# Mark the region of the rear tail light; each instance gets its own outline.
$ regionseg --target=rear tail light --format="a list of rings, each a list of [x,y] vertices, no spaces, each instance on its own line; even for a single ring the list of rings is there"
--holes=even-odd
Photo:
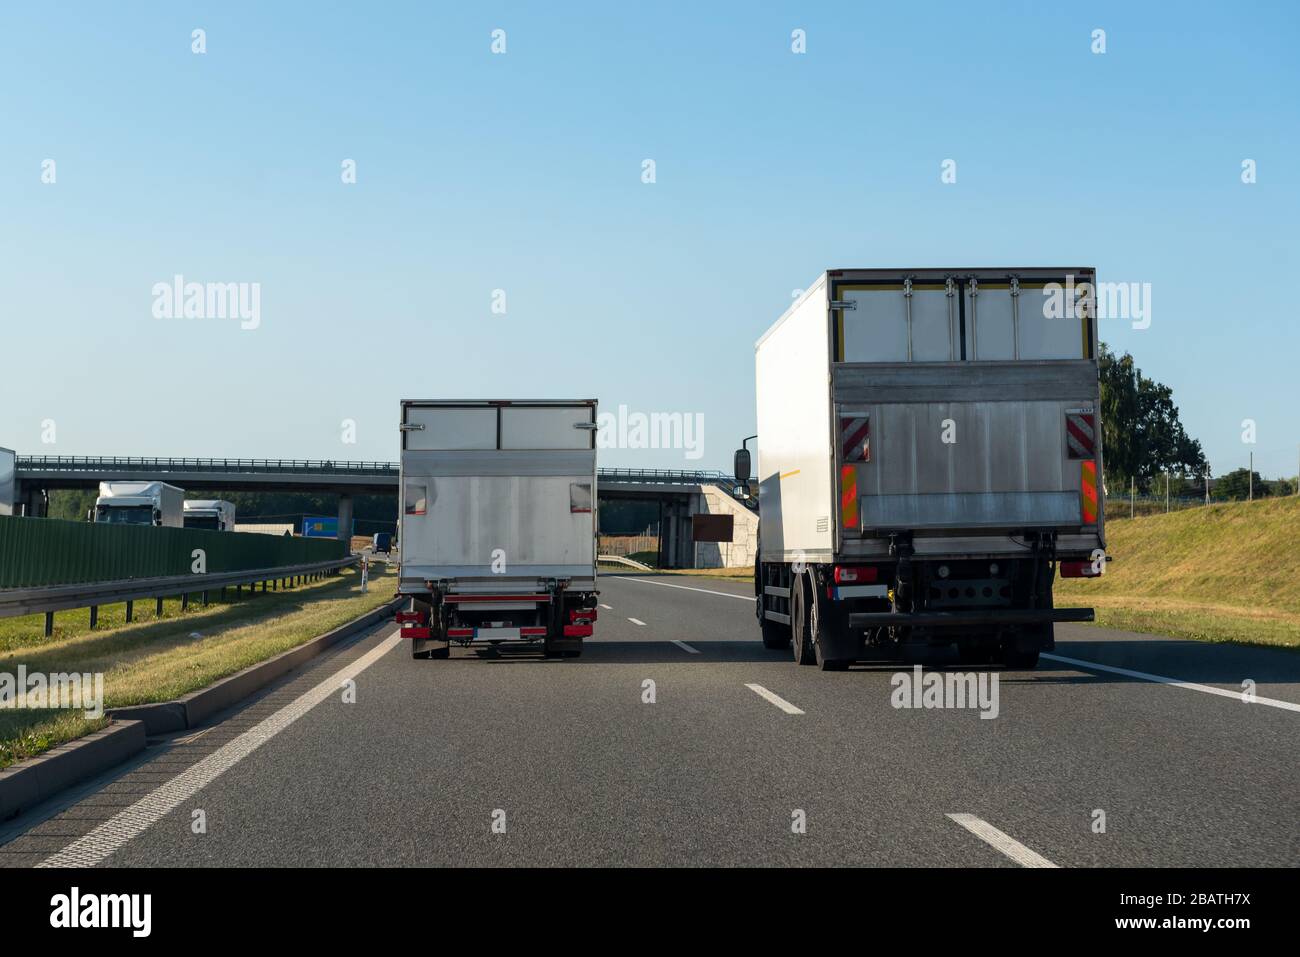
[[[584,625],[565,625],[563,628],[563,637],[590,637],[593,633],[593,627],[589,624]]]
[[[1060,577],[1065,578],[1100,577],[1105,564],[1096,564],[1090,561],[1064,561],[1059,564]]]
[[[569,611],[570,622],[578,622],[580,621],[593,622],[597,619],[597,608],[576,608]]]
[[[877,581],[878,569],[874,566],[835,566],[834,571],[834,580],[836,584],[859,583],[873,583]]]

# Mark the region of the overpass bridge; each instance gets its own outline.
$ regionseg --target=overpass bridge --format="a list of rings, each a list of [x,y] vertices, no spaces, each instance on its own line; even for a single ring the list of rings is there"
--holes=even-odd
[[[46,515],[49,491],[63,489],[97,489],[101,481],[163,481],[185,489],[187,493],[229,491],[298,491],[337,494],[340,530],[351,529],[354,495],[397,495],[399,479],[399,463],[334,460],[18,455],[16,463],[15,502],[30,516]],[[722,471],[600,468],[597,477],[597,500],[636,500],[657,503],[660,517],[662,564],[668,568],[694,565],[691,541],[692,515],[716,510],[718,498],[733,501],[734,479]]]

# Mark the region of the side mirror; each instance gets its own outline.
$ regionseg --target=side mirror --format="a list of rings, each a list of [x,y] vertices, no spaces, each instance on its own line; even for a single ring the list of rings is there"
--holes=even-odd
[[[750,452],[746,449],[742,448],[735,452],[734,461],[734,475],[737,481],[743,485],[749,481],[751,467]]]

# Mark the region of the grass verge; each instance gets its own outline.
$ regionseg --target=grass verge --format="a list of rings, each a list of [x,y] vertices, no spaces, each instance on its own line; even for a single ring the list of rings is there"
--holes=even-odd
[[[361,594],[359,570],[349,569],[336,576],[285,591],[269,592],[202,608],[194,605],[185,614],[171,608],[162,618],[124,623],[124,611],[101,609],[100,626],[93,631],[71,611],[51,639],[42,638],[43,615],[0,622],[0,673],[14,674],[21,663],[29,673],[104,673],[105,708],[171,700],[279,654],[358,617],[392,599],[397,577],[378,564],[372,565],[369,592]],[[103,727],[107,719],[86,719],[82,711],[0,708],[0,769]]]
[[[1096,608],[1099,626],[1199,640],[1295,648],[1300,648],[1300,547],[1295,540],[1300,524],[1300,500],[1289,498],[1205,506],[1166,514],[1107,520],[1108,551],[1113,557],[1101,579],[1058,580],[1054,594],[1058,605],[1090,605]]]

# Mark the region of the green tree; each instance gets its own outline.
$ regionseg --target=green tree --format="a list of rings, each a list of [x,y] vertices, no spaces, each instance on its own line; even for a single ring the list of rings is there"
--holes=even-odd
[[[1199,442],[1187,435],[1180,421],[1170,388],[1143,375],[1128,352],[1118,357],[1102,342],[1099,360],[1104,463],[1108,486],[1113,490],[1128,488],[1129,481],[1135,479],[1140,490],[1150,491],[1159,483],[1155,480],[1168,472],[1181,479],[1196,479],[1204,473],[1207,463]]]
[[[1217,499],[1246,500],[1251,496],[1251,483],[1253,479],[1253,495],[1256,499],[1268,497],[1272,494],[1270,483],[1263,479],[1258,472],[1250,472],[1245,468],[1239,468],[1214,480],[1211,487],[1213,497]]]

